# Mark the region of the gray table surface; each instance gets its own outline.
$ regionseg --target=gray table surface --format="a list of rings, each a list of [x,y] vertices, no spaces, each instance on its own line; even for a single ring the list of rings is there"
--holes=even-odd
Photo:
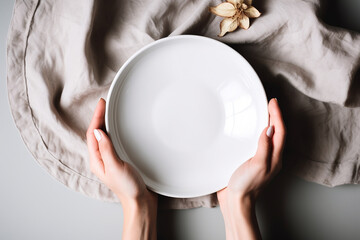
[[[13,239],[120,239],[122,230],[122,210],[120,205],[101,202],[84,196],[69,189],[55,180],[38,165],[26,148],[13,122],[8,104],[6,88],[6,38],[14,1],[6,0],[0,0],[0,103],[0,147],[1,151],[0,184],[0,239],[8,240]],[[338,239],[345,240],[360,239],[360,186],[351,185],[329,188],[312,183],[306,182],[293,176],[280,174],[264,192],[257,203],[257,214],[262,234],[264,239],[319,239],[334,240]],[[225,239],[224,225],[219,208],[208,209],[204,208],[189,210],[164,210],[159,212],[158,227],[159,239],[208,239]],[[360,32],[360,1],[353,0],[339,1],[326,1],[327,7],[323,15],[326,22]]]

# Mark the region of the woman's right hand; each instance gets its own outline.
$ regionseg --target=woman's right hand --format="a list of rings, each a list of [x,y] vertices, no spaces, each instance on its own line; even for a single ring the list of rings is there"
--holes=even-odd
[[[217,192],[218,200],[225,222],[227,236],[232,239],[258,239],[260,235],[257,229],[254,207],[255,207],[255,201],[260,192],[266,184],[270,182],[273,177],[280,171],[282,164],[282,154],[285,141],[286,131],[279,106],[276,99],[271,99],[269,103],[268,108],[270,119],[270,126],[264,129],[258,141],[258,148],[255,156],[244,163],[234,172],[227,187]],[[234,224],[236,221],[238,225]]]

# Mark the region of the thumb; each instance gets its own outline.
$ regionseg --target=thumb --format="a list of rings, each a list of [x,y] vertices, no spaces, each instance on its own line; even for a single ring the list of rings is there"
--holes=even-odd
[[[111,164],[115,164],[118,162],[122,163],[122,162],[118,157],[115,151],[112,143],[110,139],[105,132],[100,129],[95,129],[94,132],[97,142],[98,140],[99,150],[100,154],[105,166]]]
[[[269,166],[270,162],[269,160],[272,154],[272,138],[274,130],[273,131],[273,126],[268,126],[270,127],[267,127],[263,130],[258,142],[258,147],[257,151],[255,155],[255,159],[263,164],[268,168],[266,169],[270,169]]]

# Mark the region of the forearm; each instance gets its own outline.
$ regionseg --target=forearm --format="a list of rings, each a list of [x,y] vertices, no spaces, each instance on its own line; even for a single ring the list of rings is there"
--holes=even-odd
[[[226,234],[226,240],[238,240],[242,239],[251,240],[256,240],[261,239],[261,237],[258,226],[255,211],[255,202],[248,198],[244,198],[240,199],[234,199],[228,200],[226,204],[222,204],[221,208],[224,218]]]
[[[145,240],[151,240],[156,239],[157,235],[156,231],[157,211],[157,202],[151,201],[150,202],[144,201],[139,202],[128,202],[124,204],[123,203],[124,221],[122,239],[125,240],[133,240],[131,239],[138,240],[140,239]]]

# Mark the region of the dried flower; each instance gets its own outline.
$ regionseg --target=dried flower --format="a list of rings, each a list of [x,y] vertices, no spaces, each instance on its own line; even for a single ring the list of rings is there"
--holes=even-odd
[[[222,37],[228,32],[233,32],[239,27],[244,29],[248,29],[250,25],[249,18],[258,18],[261,14],[255,7],[251,6],[253,0],[228,0],[222,3],[215,7],[211,7],[209,9],[212,13],[224,18],[220,24],[220,34],[217,36]]]

